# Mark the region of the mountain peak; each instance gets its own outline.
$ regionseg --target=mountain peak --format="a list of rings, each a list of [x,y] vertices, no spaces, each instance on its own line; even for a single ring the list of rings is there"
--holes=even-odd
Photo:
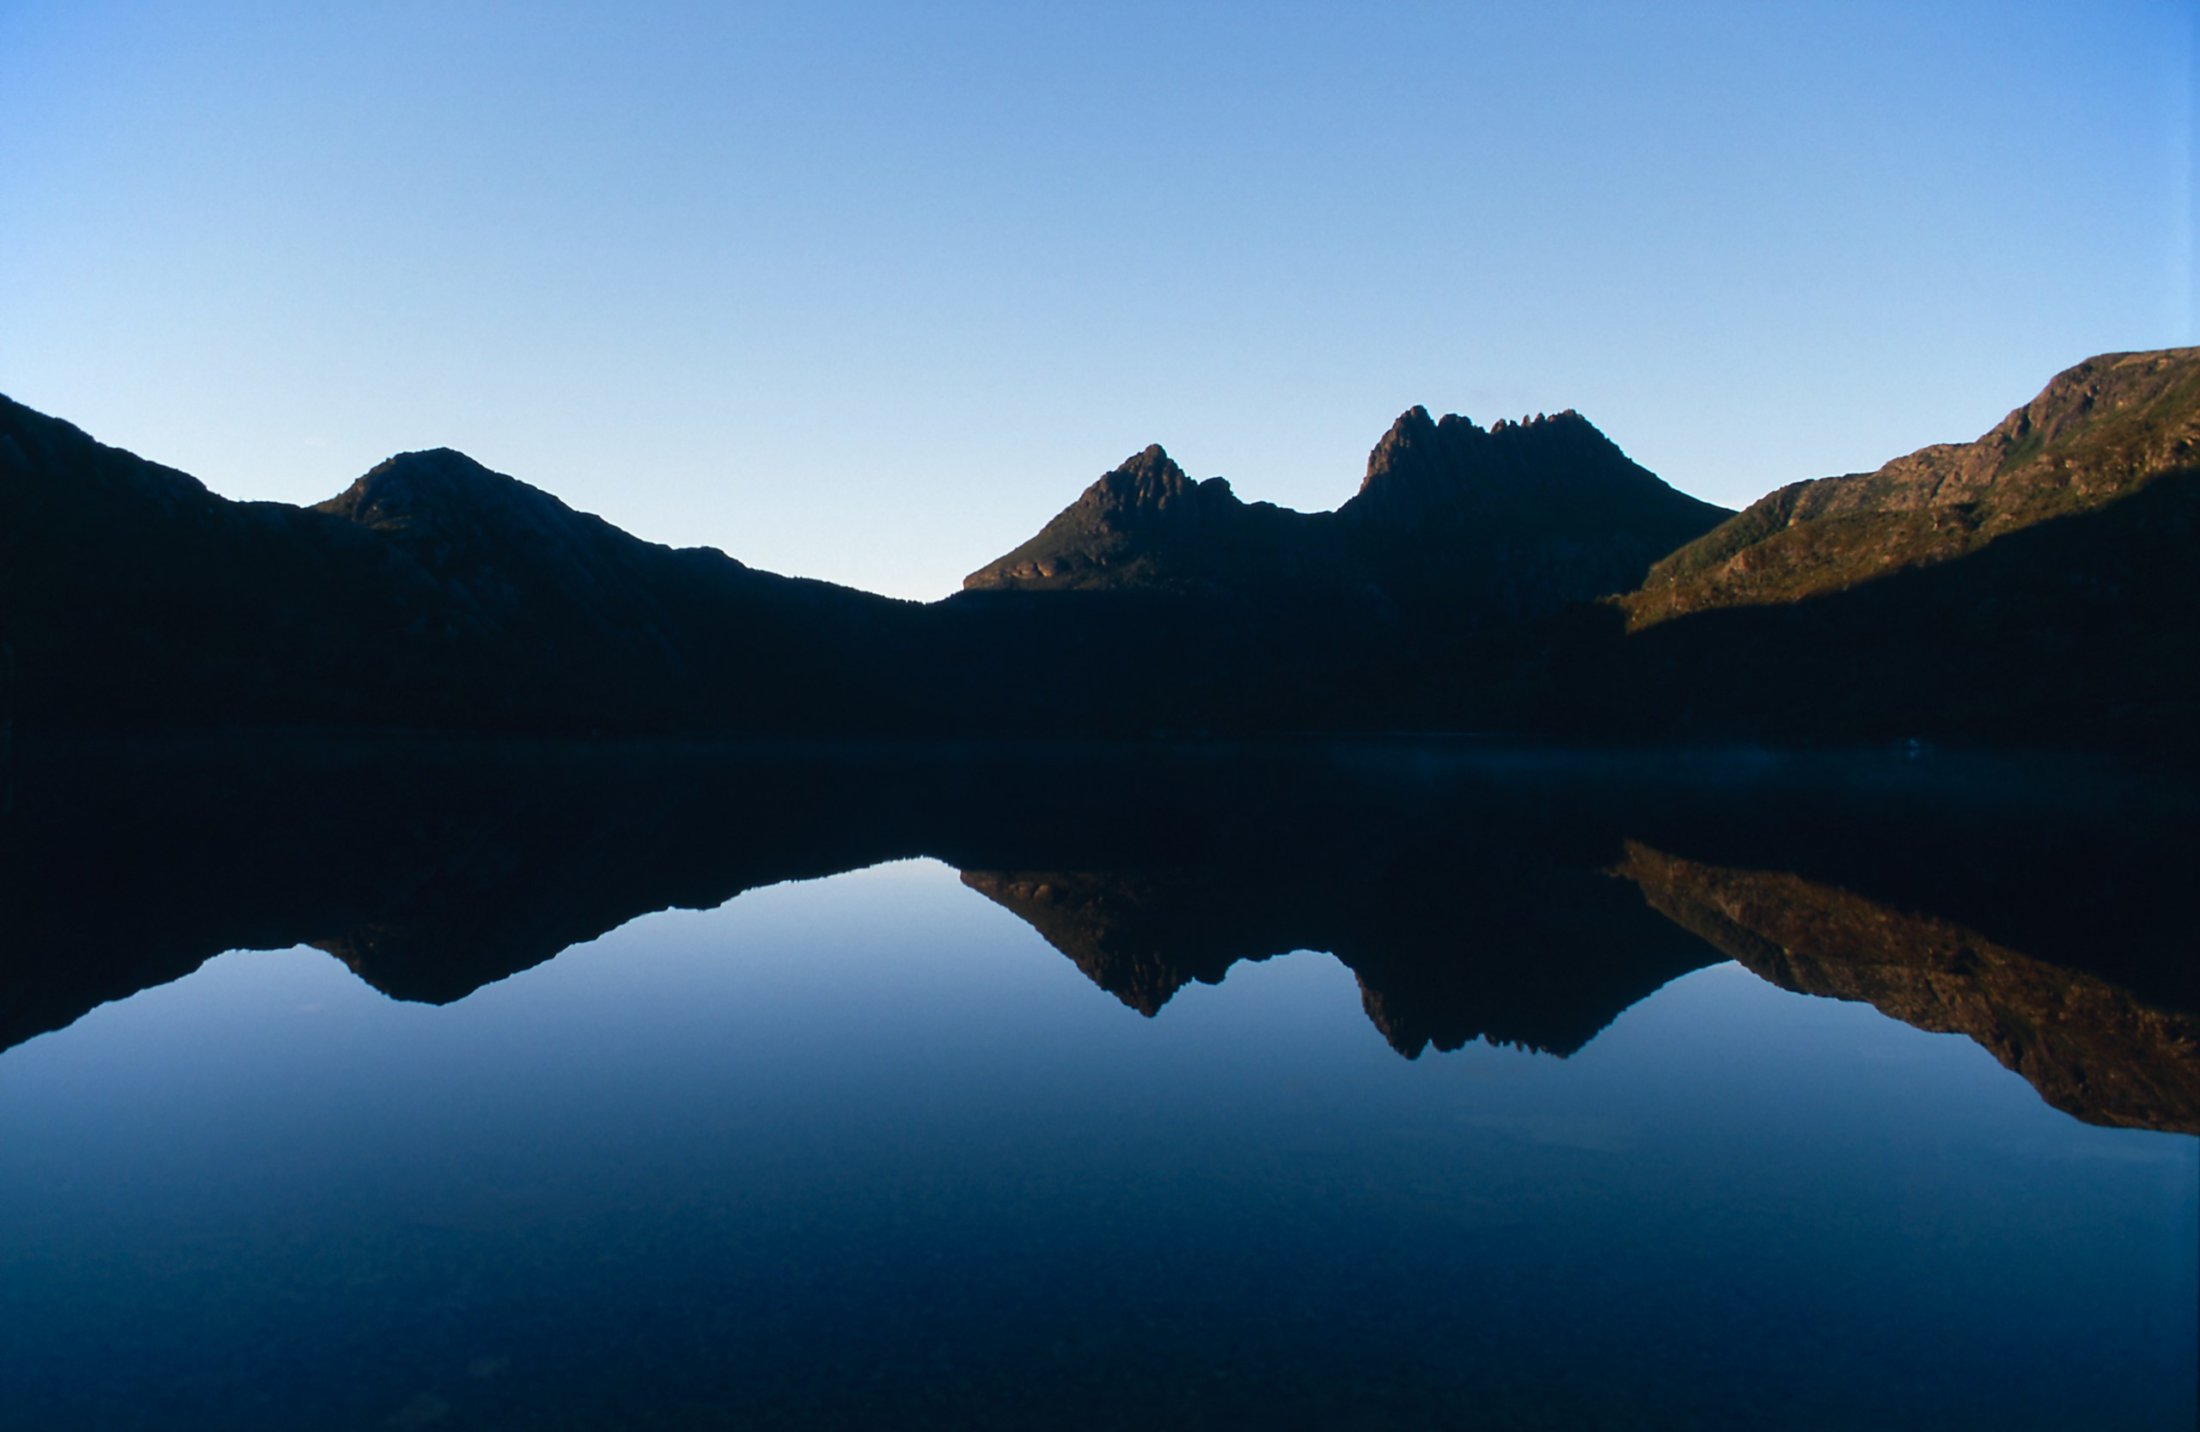
[[[1359,495],[1377,497],[1430,482],[1449,485],[1463,481],[1479,485],[1517,479],[1537,479],[1555,467],[1609,464],[1613,459],[1634,467],[1605,435],[1575,410],[1499,421],[1487,429],[1456,413],[1435,421],[1424,406],[1415,405],[1398,418],[1370,454]]]
[[[1550,509],[1579,510],[1584,517],[1642,505],[1683,510],[1691,517],[1716,511],[1680,495],[1631,459],[1575,409],[1496,422],[1487,429],[1458,414],[1435,420],[1418,405],[1401,415],[1373,449],[1358,493],[1340,511],[1349,521],[1411,527],[1434,519],[1483,521],[1499,513],[1525,515]]]
[[[316,506],[319,510],[379,531],[444,523],[461,516],[477,521],[486,516],[524,517],[529,525],[560,525],[577,515],[549,494],[509,476],[496,473],[465,454],[446,447],[398,453],[370,469],[342,493]]]
[[[1218,477],[1196,482],[1156,443],[1134,454],[1098,479],[1029,541],[965,579],[965,588],[1092,588],[1143,585],[1159,577],[1155,559],[1163,548],[1173,555],[1158,565],[1172,570],[1186,557],[1197,567],[1202,559],[1195,554],[1218,539],[1246,510],[1226,481]]]
[[[1159,444],[1151,444],[1093,483],[1081,497],[1079,504],[1104,510],[1161,508],[1181,499],[1198,487]]]

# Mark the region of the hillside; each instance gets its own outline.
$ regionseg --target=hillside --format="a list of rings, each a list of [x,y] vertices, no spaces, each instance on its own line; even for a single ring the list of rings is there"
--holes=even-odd
[[[1793,602],[1974,553],[2000,537],[2046,521],[2096,511],[2166,476],[2200,467],[2200,348],[2097,356],[2056,376],[2040,394],[1974,442],[1928,446],[1869,473],[1800,482],[1779,489],[1658,563],[1625,603],[1630,623],[1638,627],[1697,610]]]
[[[864,593],[755,571],[711,549],[677,550],[645,542],[452,451],[400,454],[317,508],[227,501],[187,475],[96,442],[72,426],[0,398],[0,640],[11,652],[10,714],[26,726],[56,728],[254,724],[570,731],[601,729],[825,730],[879,697],[871,682],[913,607]]]

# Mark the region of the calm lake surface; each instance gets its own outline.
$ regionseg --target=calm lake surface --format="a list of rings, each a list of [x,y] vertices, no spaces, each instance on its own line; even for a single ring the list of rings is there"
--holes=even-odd
[[[1476,1041],[1401,1058],[1394,1014],[1339,960],[1311,950],[1244,959],[1173,990],[1151,1018],[1058,949],[984,882],[922,857],[752,889],[715,908],[651,913],[440,1005],[391,1000],[319,948],[229,952],[0,1052],[0,1408],[21,1428],[1222,1425],[2189,1428],[2200,1325],[2200,1141],[2187,1133],[2091,1124],[2056,1108],[1970,1036],[1917,1029],[1861,1003],[1785,991],[1709,948],[1547,1052]]]

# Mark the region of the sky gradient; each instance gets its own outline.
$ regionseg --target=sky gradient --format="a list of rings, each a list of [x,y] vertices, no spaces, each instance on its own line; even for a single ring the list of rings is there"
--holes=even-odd
[[[2194,298],[2196,7],[2172,0],[2047,4],[1305,6],[538,6],[0,3],[0,391],[243,498],[319,501],[393,451],[450,445],[649,538],[904,596],[935,597],[1030,534],[1093,478],[1150,441],[1250,498],[1324,509],[1351,495],[1374,440],[1410,404],[1490,419],[1573,407],[1675,486],[1731,506],[1798,478],[1869,468],[1927,442],[1971,439],[2066,366],[2094,353],[2200,342]]]

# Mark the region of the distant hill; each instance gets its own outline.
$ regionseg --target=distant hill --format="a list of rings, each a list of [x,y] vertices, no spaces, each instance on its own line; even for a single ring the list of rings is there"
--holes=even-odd
[[[1034,537],[964,580],[969,590],[1214,592],[1328,588],[1368,596],[1427,619],[1475,623],[1545,614],[1573,602],[1631,589],[1658,558],[1714,527],[1729,512],[1678,492],[1632,461],[1591,424],[1573,411],[1485,429],[1457,415],[1436,421],[1418,406],[1403,414],[1373,450],[1359,491],[1334,512],[1302,513],[1265,503],[1246,504],[1221,477],[1195,483],[1156,445],[1104,475]]]

